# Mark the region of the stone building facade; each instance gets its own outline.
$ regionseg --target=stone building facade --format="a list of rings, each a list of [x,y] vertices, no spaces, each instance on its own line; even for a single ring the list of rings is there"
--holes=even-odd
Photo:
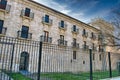
[[[89,45],[92,45],[93,52],[95,60],[93,61],[95,68],[95,70],[101,70],[103,65],[101,63],[105,62],[100,59],[103,53],[105,53],[104,48],[99,46],[101,44],[100,42],[102,38],[100,34],[101,30],[96,28],[95,27],[88,24],[82,22],[76,19],[64,14],[45,6],[32,0],[10,0],[4,1],[6,0],[1,0],[0,13],[0,36],[5,36],[14,37],[21,41],[24,40],[28,41],[26,40],[42,41],[47,46],[54,44],[55,45],[59,45],[60,49],[56,51],[54,51],[54,53],[50,51],[45,48],[43,48],[42,62],[41,71],[46,72],[58,72],[56,71],[62,72],[66,72],[73,71],[71,72],[82,71],[89,71],[89,55],[87,50],[88,50]],[[29,62],[29,65],[27,70],[31,72],[35,72],[31,68],[36,67],[36,72],[38,64],[31,64],[30,61],[34,59],[32,59],[32,55],[27,46],[27,49],[22,50],[28,53],[30,58],[28,62]],[[15,71],[19,71],[21,58],[22,49],[20,52],[16,53],[18,56],[16,63],[12,64],[16,67],[12,69]],[[37,54],[37,49],[35,46],[34,51],[35,49]],[[64,50],[67,46],[68,51]],[[1,56],[1,59],[5,58]],[[56,46],[52,46],[54,47],[53,50]],[[14,63],[14,58],[13,61]],[[37,61],[39,60],[34,60]]]

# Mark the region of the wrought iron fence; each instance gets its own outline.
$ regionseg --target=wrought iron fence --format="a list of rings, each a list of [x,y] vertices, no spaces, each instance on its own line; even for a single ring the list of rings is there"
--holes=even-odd
[[[17,75],[24,77],[24,79],[29,80],[74,80],[97,80],[102,79],[119,76],[120,72],[120,63],[119,58],[120,60],[120,54],[114,53],[110,53],[95,51],[90,50],[92,49],[84,50],[84,49],[80,47],[78,48],[74,48],[71,46],[60,46],[58,43],[58,45],[44,42],[36,41],[29,40],[9,37],[0,37],[0,80],[19,80],[14,76],[19,76]]]

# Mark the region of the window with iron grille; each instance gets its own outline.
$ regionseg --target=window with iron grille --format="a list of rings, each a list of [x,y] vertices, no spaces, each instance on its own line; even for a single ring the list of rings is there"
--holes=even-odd
[[[76,59],[76,51],[73,51],[73,59]]]

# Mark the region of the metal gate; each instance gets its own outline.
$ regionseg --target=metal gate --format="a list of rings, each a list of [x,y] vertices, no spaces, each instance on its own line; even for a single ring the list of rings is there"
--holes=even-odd
[[[39,76],[40,73],[38,74],[39,71],[38,70],[39,65],[38,64],[40,60],[39,57],[39,51],[40,53],[39,48],[40,42],[23,39],[20,39],[8,37],[0,37],[0,80],[10,80],[10,79],[12,80],[12,77],[14,77],[18,75],[25,75],[23,76],[29,79],[32,79],[37,80]],[[28,53],[27,54],[27,55],[24,54]]]

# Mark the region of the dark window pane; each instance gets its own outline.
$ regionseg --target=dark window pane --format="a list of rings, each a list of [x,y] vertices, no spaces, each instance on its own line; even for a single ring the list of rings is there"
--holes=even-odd
[[[83,28],[83,34],[87,33],[86,32],[85,28],[84,30]]]
[[[76,25],[73,25],[73,31],[76,31]]]
[[[45,22],[49,23],[49,16],[47,15],[45,15]]]
[[[0,33],[1,35],[2,31],[4,21],[2,20],[0,20]]]
[[[64,27],[64,21],[61,21],[61,27]]]
[[[7,4],[7,1],[5,0],[1,0],[0,4],[0,8],[3,9],[5,9]]]
[[[76,59],[76,51],[73,51],[73,59]]]
[[[25,16],[29,17],[30,13],[30,9],[28,8],[26,8],[25,11]]]
[[[26,38],[28,38],[28,34],[29,28],[26,26],[22,26],[21,37]]]

